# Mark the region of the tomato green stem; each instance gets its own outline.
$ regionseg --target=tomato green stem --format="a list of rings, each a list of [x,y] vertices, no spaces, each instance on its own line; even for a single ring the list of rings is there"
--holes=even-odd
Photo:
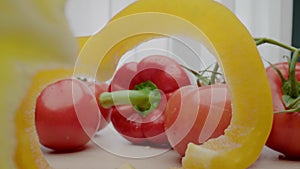
[[[300,101],[300,97],[297,98],[293,100],[293,101],[286,105],[286,107],[290,109],[294,109],[297,108],[298,104],[299,106]]]
[[[282,86],[286,87],[284,93],[288,95],[292,98],[297,98],[299,95],[298,87],[298,83],[296,79],[295,72],[296,62],[297,64],[300,49],[298,49],[292,46],[287,45],[272,39],[266,38],[254,38],[256,45],[258,46],[262,44],[267,43],[275,45],[281,47],[290,51],[294,53],[293,54],[292,58],[289,62],[289,71],[288,80],[283,80],[281,76],[281,80],[287,84]],[[280,76],[282,75],[280,74],[279,74]]]
[[[216,63],[213,69],[214,70],[209,70],[209,68],[210,66],[206,68],[205,69],[198,72],[194,70],[183,65],[180,65],[184,68],[193,74],[197,79],[197,83],[198,87],[210,85],[215,84],[217,79],[217,75],[223,76],[223,74],[219,72],[218,73],[219,65],[220,64]],[[207,72],[211,73],[211,75],[210,77],[204,76],[204,72],[205,73]]]
[[[203,86],[209,85],[210,82],[208,78],[203,76],[203,74],[199,74],[201,73],[194,70],[183,65],[181,65],[181,66],[193,74],[197,79],[197,83],[199,87],[202,86],[201,82],[205,85]]]
[[[254,38],[255,42],[257,46],[266,43],[272,44],[283,48],[288,50],[292,52],[293,54],[291,59],[288,59],[288,64],[289,68],[288,80],[284,79],[281,73],[274,65],[270,64],[277,72],[279,75],[282,81],[282,89],[284,94],[282,97],[286,107],[290,109],[278,112],[276,113],[282,113],[295,112],[300,110],[299,106],[300,102],[299,89],[300,91],[300,83],[297,81],[296,76],[296,67],[298,60],[299,55],[300,53],[300,49],[295,48],[295,47],[284,44],[269,38]]]
[[[213,70],[210,81],[210,84],[215,84],[216,82],[216,77],[217,73],[215,72],[217,72],[219,68],[219,64],[217,63],[216,63]]]
[[[287,45],[272,39],[268,38],[254,38],[256,45],[257,46],[262,45],[260,44],[264,44],[266,43],[275,45],[286,49],[292,52],[295,52],[297,49],[298,51],[298,49],[292,46]]]
[[[299,50],[296,50],[293,54],[289,69],[289,74],[288,79],[290,82],[290,89],[289,93],[292,98],[297,98],[299,96],[298,89],[298,84],[295,73],[296,64],[298,60],[299,52]]]
[[[277,73],[279,76],[282,82],[285,82],[286,80],[278,68],[271,63],[272,62],[266,61]]]
[[[300,108],[296,108],[292,109],[285,110],[274,112],[274,114],[278,114],[289,113],[299,112],[300,110]]]
[[[107,108],[112,107],[110,106],[127,105],[132,105],[137,112],[138,113],[142,116],[145,117],[155,109],[157,108],[160,102],[161,98],[160,92],[157,88],[156,85],[149,81],[146,81],[135,86],[134,90],[123,90],[111,92],[106,92],[102,93],[99,97],[99,101],[102,107]]]
[[[105,92],[100,95],[100,100],[101,106],[105,108],[109,108],[112,106],[128,104],[137,105],[141,105],[147,102],[149,97],[148,94],[145,93],[141,91],[133,90],[121,90],[123,91],[109,92]]]

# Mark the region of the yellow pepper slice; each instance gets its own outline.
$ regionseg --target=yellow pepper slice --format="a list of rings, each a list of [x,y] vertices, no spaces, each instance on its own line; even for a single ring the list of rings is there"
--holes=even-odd
[[[190,169],[241,169],[246,168],[256,161],[265,143],[271,128],[272,116],[271,94],[263,65],[257,49],[249,32],[231,12],[223,6],[211,0],[191,0],[187,1],[177,0],[140,0],[127,7],[113,18],[101,31],[90,39],[82,50],[78,59],[75,69],[75,74],[82,74],[86,73],[96,76],[100,79],[105,80],[111,77],[120,57],[126,52],[142,42],[156,37],[169,36],[184,35],[196,40],[203,42],[206,47],[216,56],[222,67],[232,95],[233,113],[233,117],[230,125],[223,136],[210,140],[204,144],[199,146],[190,144],[182,162],[183,168]]]
[[[80,48],[81,50],[89,39],[90,37],[90,36],[81,36],[76,38]]]
[[[183,168],[190,169],[219,169],[246,168],[252,164],[258,157],[270,131],[273,113],[272,114],[271,96],[265,72],[255,45],[248,31],[230,11],[218,3],[211,0],[191,0],[187,1],[179,0],[139,0],[122,11],[109,22],[101,31],[86,42],[75,65],[74,75],[96,76],[101,80],[109,79],[112,75],[120,58],[123,54],[137,45],[149,39],[166,36],[184,35],[204,43],[209,50],[217,57],[222,67],[232,95],[233,107],[233,119],[224,136],[211,140],[200,146],[190,145],[183,160]],[[0,27],[0,44],[3,48],[0,52],[1,59],[0,66],[0,76],[6,81],[0,84],[0,95],[1,106],[0,121],[2,125],[0,129],[0,140],[2,144],[0,154],[0,168],[11,169],[17,168],[28,169],[36,168],[40,169],[49,167],[37,146],[37,139],[27,140],[34,132],[31,121],[33,116],[29,116],[25,124],[17,121],[24,117],[18,114],[16,127],[12,120],[30,82],[31,71],[38,69],[39,65],[56,65],[58,60],[71,60],[76,54],[75,42],[72,38],[63,18],[64,14],[61,10],[63,5],[62,1],[57,0],[49,1],[33,1],[25,0],[17,3],[9,0],[0,1],[0,23],[10,23]],[[16,148],[20,146],[20,153],[16,154]],[[13,95],[10,91],[14,91]]]
[[[1,145],[0,152],[0,169],[13,169],[17,168],[30,169],[46,168],[47,162],[44,160],[39,148],[39,144],[35,134],[31,112],[19,111],[22,102],[32,102],[32,100],[23,100],[30,85],[33,76],[37,70],[47,68],[60,67],[67,64],[71,65],[74,62],[78,52],[76,41],[68,27],[64,14],[63,8],[65,4],[63,0],[46,1],[34,0],[10,1],[12,0],[0,0],[0,44],[1,48],[0,53],[0,75],[1,79],[0,88],[0,141]]]

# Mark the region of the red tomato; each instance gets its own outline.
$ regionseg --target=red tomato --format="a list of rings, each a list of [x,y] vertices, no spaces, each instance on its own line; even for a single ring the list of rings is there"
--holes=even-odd
[[[109,91],[115,91],[128,89],[132,90],[138,84],[144,82],[148,80],[154,83],[157,87],[157,88],[161,90],[167,95],[178,89],[179,87],[184,86],[191,84],[188,76],[186,72],[179,64],[179,63],[169,57],[157,55],[154,55],[143,58],[140,62],[132,62],[126,63],[120,67],[111,82]]]
[[[217,137],[225,133],[223,132],[228,126],[230,122],[232,114],[231,105],[231,98],[226,84],[216,84],[202,87],[192,86],[192,85],[183,87],[178,90],[169,98],[166,109],[165,114],[165,121],[166,133],[170,143],[174,149],[182,156],[184,156],[188,143],[192,142],[196,144],[200,144],[208,140],[208,139]]]
[[[35,117],[36,130],[41,144],[48,148],[58,151],[72,151],[83,147],[94,135],[99,127],[100,115],[98,106],[95,97],[87,85],[79,80],[73,79],[64,79],[49,85],[44,89],[38,97],[36,102]]]
[[[147,116],[145,118],[140,115],[136,113],[132,106],[117,106],[113,109],[111,117],[112,124],[113,124],[115,129],[126,139],[131,142],[135,144],[142,145],[156,146],[163,147],[169,147],[168,139],[165,133],[164,126],[164,111],[166,103],[166,98],[164,97],[160,102],[159,107],[154,110]]]
[[[159,104],[158,108],[145,117],[143,117],[136,112],[131,106],[118,106],[114,108],[111,117],[112,123],[117,131],[125,138],[135,144],[145,144],[155,146],[169,146],[168,140],[165,134],[164,125],[164,111],[168,97],[181,86],[189,85],[190,81],[188,76],[184,69],[174,60],[165,56],[153,55],[145,58],[138,62],[132,62],[124,64],[116,73],[111,82],[110,87],[110,91],[128,90],[134,90],[135,86],[144,82],[150,81],[157,86],[161,93],[162,99]]]
[[[300,159],[300,112],[293,112],[295,113],[290,113],[274,114],[273,124],[272,129],[267,142],[266,145],[272,149],[282,153],[289,159]],[[266,70],[268,78],[272,92],[273,106],[275,112],[285,110],[287,109],[284,103],[282,98],[283,94],[282,86],[282,82],[278,74],[272,67],[268,67]],[[285,63],[279,63],[274,65],[282,74],[285,79],[287,79],[289,72],[289,68],[288,63],[284,62]],[[295,71],[296,78],[299,82],[300,79],[300,63],[297,63]]]
[[[154,56],[149,56],[141,60],[137,65],[137,75],[132,79],[130,89],[131,87],[133,88],[136,84],[149,80],[152,82],[161,90],[166,94],[171,93],[178,89],[179,87],[188,85],[190,84],[190,80],[184,69],[174,60],[168,57],[161,56],[157,55],[152,55]]]

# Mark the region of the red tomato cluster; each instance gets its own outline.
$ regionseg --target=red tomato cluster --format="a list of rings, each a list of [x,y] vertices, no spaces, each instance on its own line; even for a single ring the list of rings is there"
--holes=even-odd
[[[187,72],[178,62],[169,57],[156,55],[145,57],[139,62],[133,62],[125,63],[115,74],[109,85],[102,83],[95,83],[74,79],[65,79],[51,84],[43,90],[37,100],[36,106],[35,119],[37,131],[42,145],[49,148],[59,151],[66,151],[75,150],[81,148],[94,136],[96,132],[104,128],[111,121],[113,126],[119,134],[133,144],[163,147],[168,147],[172,146],[182,157],[189,142],[200,144],[211,138],[221,135],[227,127],[231,118],[231,110],[230,95],[225,84],[212,85],[203,87],[192,85]],[[159,95],[159,102],[155,105],[156,102],[151,101],[153,93]],[[105,94],[109,98],[108,103],[111,107],[104,105],[108,102],[102,96]],[[132,101],[131,94],[132,90],[137,96]],[[141,108],[134,103],[145,103]],[[125,99],[125,105],[119,103]],[[148,102],[150,103],[150,108],[146,106]],[[126,91],[125,93],[117,93]]]
[[[226,85],[222,84],[199,87],[195,85],[191,85],[189,78],[184,68],[171,58],[162,56],[150,56],[138,62],[130,62],[123,65],[116,73],[110,84],[110,91],[118,91],[128,89],[133,90],[136,85],[146,81],[150,81],[154,83],[161,92],[162,98],[158,107],[147,116],[143,117],[136,112],[132,106],[124,105],[114,107],[111,117],[112,123],[116,130],[125,138],[134,144],[138,144],[156,146],[161,146],[170,145],[182,156],[183,156],[189,142],[200,144],[211,138],[217,137],[223,134],[225,129],[227,128],[231,119],[231,99]]]

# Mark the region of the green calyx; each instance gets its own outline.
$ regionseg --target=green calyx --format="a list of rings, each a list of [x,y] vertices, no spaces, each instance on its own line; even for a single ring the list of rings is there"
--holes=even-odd
[[[255,42],[257,46],[266,43],[272,44],[281,47],[290,51],[293,52],[292,58],[290,60],[288,57],[289,74],[287,79],[285,79],[279,69],[275,66],[269,62],[273,69],[277,72],[281,79],[282,83],[282,88],[283,94],[282,98],[287,110],[280,111],[274,113],[291,113],[300,111],[300,83],[297,81],[296,76],[296,66],[300,52],[300,49],[298,49],[292,46],[286,45],[277,41],[271,39],[265,38],[254,38]]]
[[[125,105],[132,105],[135,110],[139,114],[143,117],[145,117],[158,107],[160,102],[161,98],[160,92],[156,85],[150,81],[146,81],[136,85],[133,90],[125,90],[110,92],[105,92],[100,95],[99,100],[100,103],[102,107],[107,108],[112,107],[110,106]]]
[[[284,94],[282,98],[285,105],[288,109],[288,110],[277,112],[279,113],[296,112],[300,111],[300,84],[297,80],[296,78],[295,71],[296,64],[298,60],[299,50],[296,50],[293,55],[291,60],[288,61],[289,65],[289,75],[287,80],[282,80],[282,89]]]
[[[160,102],[161,98],[160,92],[155,84],[150,81],[146,81],[135,86],[134,89],[144,94],[144,96],[148,96],[144,102],[140,104],[133,105],[135,109],[138,113],[144,117],[145,117],[158,107]]]

